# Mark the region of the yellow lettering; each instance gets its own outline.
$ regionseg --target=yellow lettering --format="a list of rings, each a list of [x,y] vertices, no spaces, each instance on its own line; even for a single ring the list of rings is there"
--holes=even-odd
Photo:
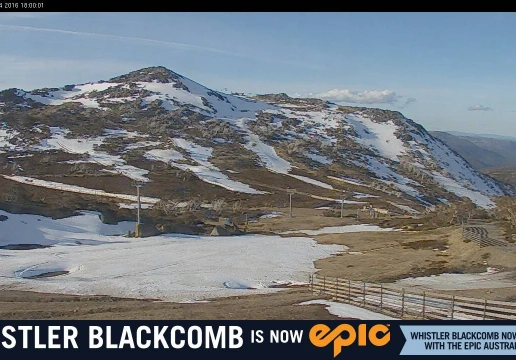
[[[385,325],[381,324],[377,324],[372,327],[369,331],[369,341],[375,346],[383,346],[387,344],[390,340],[390,335],[389,328]],[[378,333],[384,334],[383,335],[383,336],[379,338]]]
[[[374,325],[367,332],[367,324],[360,324],[358,327],[358,333],[352,325],[348,324],[342,324],[331,330],[326,324],[317,324],[310,329],[309,338],[312,344],[317,347],[325,347],[333,342],[334,352],[334,357],[338,356],[342,351],[342,347],[346,347],[354,344],[358,336],[358,346],[367,346],[367,339],[373,346],[385,346],[390,340],[390,334],[388,326],[381,324]],[[346,337],[341,336],[345,333],[347,333]]]

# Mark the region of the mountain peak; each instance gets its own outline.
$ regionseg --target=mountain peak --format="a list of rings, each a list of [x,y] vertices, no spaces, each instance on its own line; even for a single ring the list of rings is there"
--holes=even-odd
[[[182,77],[182,76],[170,70],[163,66],[153,66],[130,72],[130,73],[112,78],[108,81],[113,82],[151,82],[168,83],[178,79]]]

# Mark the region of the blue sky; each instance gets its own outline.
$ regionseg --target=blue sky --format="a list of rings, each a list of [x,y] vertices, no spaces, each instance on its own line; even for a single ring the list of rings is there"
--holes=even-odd
[[[283,92],[295,96],[314,96],[345,104],[398,110],[430,130],[450,130],[516,136],[516,112],[516,13],[10,13],[0,14],[0,89],[15,87],[29,89],[103,80],[147,66],[161,65],[213,89],[251,93],[270,93]]]

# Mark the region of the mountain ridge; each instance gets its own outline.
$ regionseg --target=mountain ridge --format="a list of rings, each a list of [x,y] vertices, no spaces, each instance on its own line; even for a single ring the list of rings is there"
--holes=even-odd
[[[482,138],[497,139],[501,140],[516,141],[516,137],[512,136],[494,134],[478,133],[474,133],[455,131],[444,131],[447,133],[451,134],[455,136],[465,137]]]
[[[122,177],[148,182],[148,188],[163,196],[157,188],[166,184],[172,168],[180,176],[191,179],[192,186],[181,184],[187,193],[206,192],[195,179],[225,190],[224,196],[234,196],[238,193],[272,199],[280,188],[296,187],[306,195],[337,199],[339,190],[350,192],[348,203],[361,203],[352,196],[353,191],[368,189],[381,199],[386,207],[395,200],[402,205],[420,209],[468,198],[479,206],[488,209],[494,206],[493,197],[511,193],[513,189],[475,170],[457,153],[435,138],[421,125],[397,112],[370,108],[342,106],[318,99],[291,98],[285,94],[267,94],[250,97],[232,95],[212,90],[164,67],[159,66],[141,69],[103,81],[34,90],[9,89],[0,92],[0,157],[5,154],[7,166],[15,159],[25,176],[48,176],[35,162],[54,153],[63,159],[53,165],[70,175],[80,167],[97,174]],[[167,196],[169,200],[181,194],[174,192]],[[218,197],[220,191],[210,188]]]

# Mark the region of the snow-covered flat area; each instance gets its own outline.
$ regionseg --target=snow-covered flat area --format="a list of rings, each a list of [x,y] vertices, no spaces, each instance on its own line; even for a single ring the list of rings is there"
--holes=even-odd
[[[86,212],[81,215],[59,220],[55,220],[32,215],[18,215],[2,212],[8,219],[0,222],[0,244],[22,243],[55,245],[47,248],[30,250],[0,250],[0,285],[22,290],[71,294],[101,294],[115,296],[139,298],[157,298],[170,301],[191,301],[216,297],[271,292],[279,289],[268,287],[281,283],[293,283],[306,282],[314,269],[314,261],[342,251],[345,247],[336,245],[321,245],[309,238],[283,238],[279,236],[250,235],[227,237],[218,237],[171,234],[145,238],[127,238],[117,235],[134,228],[134,223],[129,222],[116,225],[102,224],[96,214]],[[66,275],[34,279],[26,277],[57,271],[68,271]]]
[[[329,313],[337,316],[341,318],[350,319],[350,318],[362,320],[398,320],[398,319],[391,317],[378,313],[359,307],[347,304],[318,299],[316,300],[312,300],[301,303],[297,305],[308,305],[319,304],[326,305],[326,309]]]
[[[410,286],[436,290],[461,290],[487,288],[511,287],[516,286],[514,280],[508,278],[508,273],[492,273],[487,271],[483,273],[467,274],[456,274],[446,273],[438,275],[413,278],[402,279],[395,282],[394,285],[400,287],[406,287]]]
[[[315,230],[300,230],[284,231],[277,234],[291,234],[302,233],[311,236],[326,234],[330,234],[347,233],[353,232],[376,231],[398,231],[397,229],[389,228],[382,228],[376,225],[362,224],[356,225],[349,225],[341,226],[325,227]]]

